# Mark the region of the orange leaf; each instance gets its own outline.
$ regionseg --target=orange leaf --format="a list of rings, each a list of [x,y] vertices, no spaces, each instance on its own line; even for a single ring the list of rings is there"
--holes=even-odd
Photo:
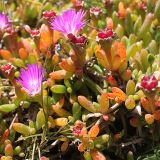
[[[96,135],[98,135],[100,130],[98,125],[93,125],[95,126],[92,126],[88,133],[91,138],[94,138],[98,136]]]
[[[148,125],[149,124],[153,124],[154,122],[154,115],[150,114],[145,114],[145,119]]]
[[[160,110],[158,110],[154,112],[154,116],[155,120],[156,120],[160,121]]]
[[[132,71],[129,69],[125,70],[122,74],[121,72],[121,78],[126,81],[127,81],[131,78],[132,74]]]
[[[91,155],[93,160],[106,160],[105,156],[100,152],[95,149],[91,151]]]
[[[101,47],[97,46],[95,48],[95,54],[100,64],[104,67],[108,69],[110,69],[110,66],[105,52],[101,49],[99,48]]]
[[[79,143],[78,149],[80,152],[84,152],[86,149],[86,144],[82,143],[80,145]]]
[[[113,29],[113,22],[112,18],[108,17],[110,18],[107,18],[107,29]]]
[[[42,52],[46,52],[51,45],[52,43],[52,35],[50,30],[48,26],[44,24],[43,24],[40,29],[40,37],[39,44],[39,48],[41,51]]]
[[[114,47],[115,51],[114,49],[115,53],[115,54],[119,55],[121,59],[121,61],[126,60],[126,50],[124,44],[121,42],[116,42],[114,43]]]
[[[70,113],[61,107],[63,106],[65,101],[64,97],[62,98],[54,105],[52,105],[52,108],[55,113],[59,116],[62,117],[66,117],[70,116]]]
[[[20,45],[19,49],[20,48],[24,48],[25,49],[27,53],[31,53],[36,52],[33,50],[35,50],[33,46],[34,44],[32,39],[21,38]]]
[[[63,69],[69,72],[75,72],[75,68],[74,64],[71,59],[62,59],[62,62],[59,63],[59,66]]]
[[[53,32],[53,40],[54,44],[58,42],[57,41],[59,40],[61,34],[59,34],[61,33],[55,30]]]
[[[56,105],[58,105],[61,109],[62,107],[63,106],[65,101],[64,97],[63,96],[57,103]]]
[[[60,80],[64,79],[67,75],[67,71],[63,70],[59,70],[57,71],[52,72],[48,75],[54,80]]]
[[[117,96],[113,93],[106,93],[106,97],[110,99],[115,99],[116,97]]]
[[[12,58],[12,55],[10,51],[1,49],[0,52],[1,57],[6,60],[10,60],[8,59]]]
[[[122,101],[125,101],[126,97],[126,94],[120,89],[116,87],[112,87],[112,91],[116,98],[117,98]]]
[[[153,113],[152,112],[151,106],[154,105],[150,103],[149,100],[143,97],[140,99],[140,103],[141,102],[143,108],[145,108],[143,109],[149,113]]]
[[[64,109],[59,107],[60,106],[54,105],[52,105],[52,108],[55,113],[60,117],[67,117],[71,115],[69,112]]]
[[[122,2],[120,2],[118,6],[118,12],[119,18],[123,19],[124,17],[125,19],[126,14],[126,10],[124,6],[124,3]]]
[[[22,48],[20,48],[19,51],[19,57],[23,60],[25,60],[26,59],[28,55],[26,49]]]
[[[113,71],[117,71],[121,63],[121,57],[118,55],[114,56],[114,57],[112,61],[112,69]]]
[[[54,54],[52,58],[52,64],[55,65],[59,62],[59,58],[60,59],[58,54]]]
[[[40,157],[40,160],[50,160],[48,158],[43,156],[44,157]]]
[[[13,149],[12,144],[8,144],[5,146],[5,150],[4,151],[6,156],[13,156]]]
[[[61,151],[64,152],[66,151],[69,145],[68,141],[64,142],[61,146]]]
[[[96,109],[91,101],[90,101],[84,96],[78,96],[78,101],[82,107],[83,107],[87,110],[91,112],[95,112],[96,110]]]
[[[109,106],[109,100],[107,96],[106,98],[106,94],[102,94],[100,98],[100,112],[103,114],[107,113]]]

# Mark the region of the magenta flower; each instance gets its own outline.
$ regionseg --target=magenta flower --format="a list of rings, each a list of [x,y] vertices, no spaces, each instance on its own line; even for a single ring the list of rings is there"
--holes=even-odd
[[[21,69],[20,73],[20,77],[18,78],[17,82],[21,84],[24,90],[29,94],[33,96],[37,94],[41,91],[41,87],[42,81],[44,77],[44,73],[45,73],[43,69],[42,70],[42,65],[38,66],[38,64],[28,64],[27,69]]]
[[[83,20],[85,15],[85,12],[81,10],[77,12],[75,11],[77,10],[71,9],[69,10],[68,10],[62,13],[63,14],[56,17],[51,22],[51,28],[54,30],[56,30],[62,33],[66,36],[69,34],[71,34],[76,35],[80,29],[82,29],[85,25],[85,21]]]
[[[9,28],[10,22],[8,18],[4,13],[0,13],[0,31],[6,29],[8,26]]]

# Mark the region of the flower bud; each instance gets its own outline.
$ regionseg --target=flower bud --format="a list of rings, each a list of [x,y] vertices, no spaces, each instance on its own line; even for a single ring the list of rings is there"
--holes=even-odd
[[[107,113],[109,106],[109,101],[108,97],[104,94],[103,93],[100,97],[100,112],[103,114]]]
[[[95,126],[92,126],[88,133],[91,138],[93,138],[97,137],[97,136],[99,133],[100,129],[98,125],[93,125]]]

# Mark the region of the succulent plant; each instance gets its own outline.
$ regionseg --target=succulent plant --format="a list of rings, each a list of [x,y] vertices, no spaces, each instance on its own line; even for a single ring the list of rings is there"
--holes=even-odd
[[[53,159],[70,159],[100,160],[115,159],[115,160],[154,159],[159,158],[160,123],[160,11],[160,0],[144,0],[134,1],[126,0],[122,1],[118,0],[105,0],[101,1],[91,0],[68,0],[64,1],[28,0],[24,1],[16,0],[14,1],[5,1],[0,2],[0,112],[0,159],[4,160],[21,159],[38,159],[42,160]]]

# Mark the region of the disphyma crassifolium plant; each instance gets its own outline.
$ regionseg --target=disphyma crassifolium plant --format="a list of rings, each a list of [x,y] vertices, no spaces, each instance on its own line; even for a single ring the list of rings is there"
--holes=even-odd
[[[158,159],[160,155],[159,143],[160,139],[160,22],[160,0],[126,0],[122,1],[118,0],[106,0],[100,1],[78,0],[64,1],[28,0],[22,1],[17,0],[13,1],[5,1],[0,2],[0,109],[0,160],[7,160],[18,159],[63,160],[133,160]]]

